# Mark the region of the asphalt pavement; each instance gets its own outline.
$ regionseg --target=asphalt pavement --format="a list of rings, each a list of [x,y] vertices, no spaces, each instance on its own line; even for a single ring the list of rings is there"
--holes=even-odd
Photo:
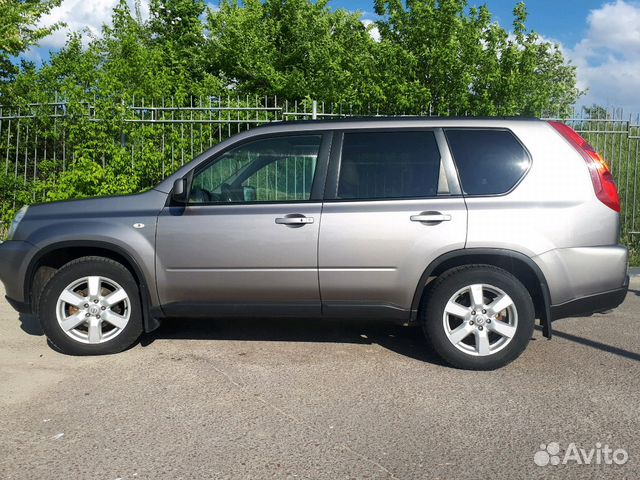
[[[253,479],[279,478],[337,479],[640,478],[640,278],[634,278],[626,302],[612,313],[554,322],[555,338],[549,341],[537,329],[524,355],[507,367],[493,372],[466,372],[447,367],[425,346],[419,329],[378,322],[286,320],[171,321],[122,354],[88,358],[65,356],[51,349],[34,317],[17,315],[4,301],[0,302],[0,479]]]

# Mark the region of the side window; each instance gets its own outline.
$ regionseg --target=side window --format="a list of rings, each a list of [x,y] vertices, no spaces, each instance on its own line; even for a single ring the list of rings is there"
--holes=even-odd
[[[356,132],[344,134],[337,193],[338,199],[381,199],[434,197],[438,194],[438,187],[442,182],[440,171],[441,160],[434,133],[429,131],[400,131],[394,132]]]
[[[289,201],[300,201],[309,200],[322,138],[322,135],[297,135],[286,137],[277,137],[259,140],[242,145],[225,153],[203,170],[197,173],[193,180],[190,195],[190,204],[217,203],[231,203]]]
[[[459,173],[464,193],[472,195],[493,195],[506,193],[513,188],[524,175],[530,166],[530,159],[527,153],[511,132],[504,130],[447,129],[446,134],[451,151]]]

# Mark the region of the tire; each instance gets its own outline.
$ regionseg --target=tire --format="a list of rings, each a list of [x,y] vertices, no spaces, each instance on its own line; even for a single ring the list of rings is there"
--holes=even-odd
[[[506,365],[518,357],[525,349],[533,333],[535,318],[535,310],[529,292],[515,276],[499,268],[487,265],[469,265],[448,270],[435,280],[426,297],[420,316],[422,327],[428,342],[441,358],[454,367],[469,370],[492,370]]]
[[[54,347],[63,353],[74,355],[97,355],[117,353],[126,349],[136,342],[143,330],[141,303],[140,296],[136,281],[127,268],[115,261],[102,257],[82,257],[68,263],[55,272],[43,288],[37,307],[36,314],[47,337]]]

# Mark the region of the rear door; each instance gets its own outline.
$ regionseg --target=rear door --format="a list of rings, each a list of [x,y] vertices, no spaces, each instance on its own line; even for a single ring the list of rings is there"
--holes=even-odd
[[[184,314],[205,316],[259,314],[320,315],[320,302],[317,269],[317,245],[330,134],[312,133],[260,137],[231,148],[194,172],[188,205],[166,206],[158,218],[156,271],[158,278],[158,293],[166,313],[175,316]]]
[[[329,316],[356,315],[409,318],[413,297],[421,276],[430,262],[447,251],[465,247],[467,212],[443,132],[439,129],[377,129],[373,130],[346,130],[335,133],[325,195],[319,243],[319,277],[324,314]]]

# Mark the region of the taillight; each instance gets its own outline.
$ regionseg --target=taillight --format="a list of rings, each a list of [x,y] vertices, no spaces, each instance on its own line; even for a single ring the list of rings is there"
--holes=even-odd
[[[593,185],[594,191],[598,199],[616,212],[620,212],[621,207],[618,192],[612,175],[604,160],[586,140],[570,127],[560,122],[549,121],[548,123],[558,131],[581,155],[585,161],[588,167]]]

